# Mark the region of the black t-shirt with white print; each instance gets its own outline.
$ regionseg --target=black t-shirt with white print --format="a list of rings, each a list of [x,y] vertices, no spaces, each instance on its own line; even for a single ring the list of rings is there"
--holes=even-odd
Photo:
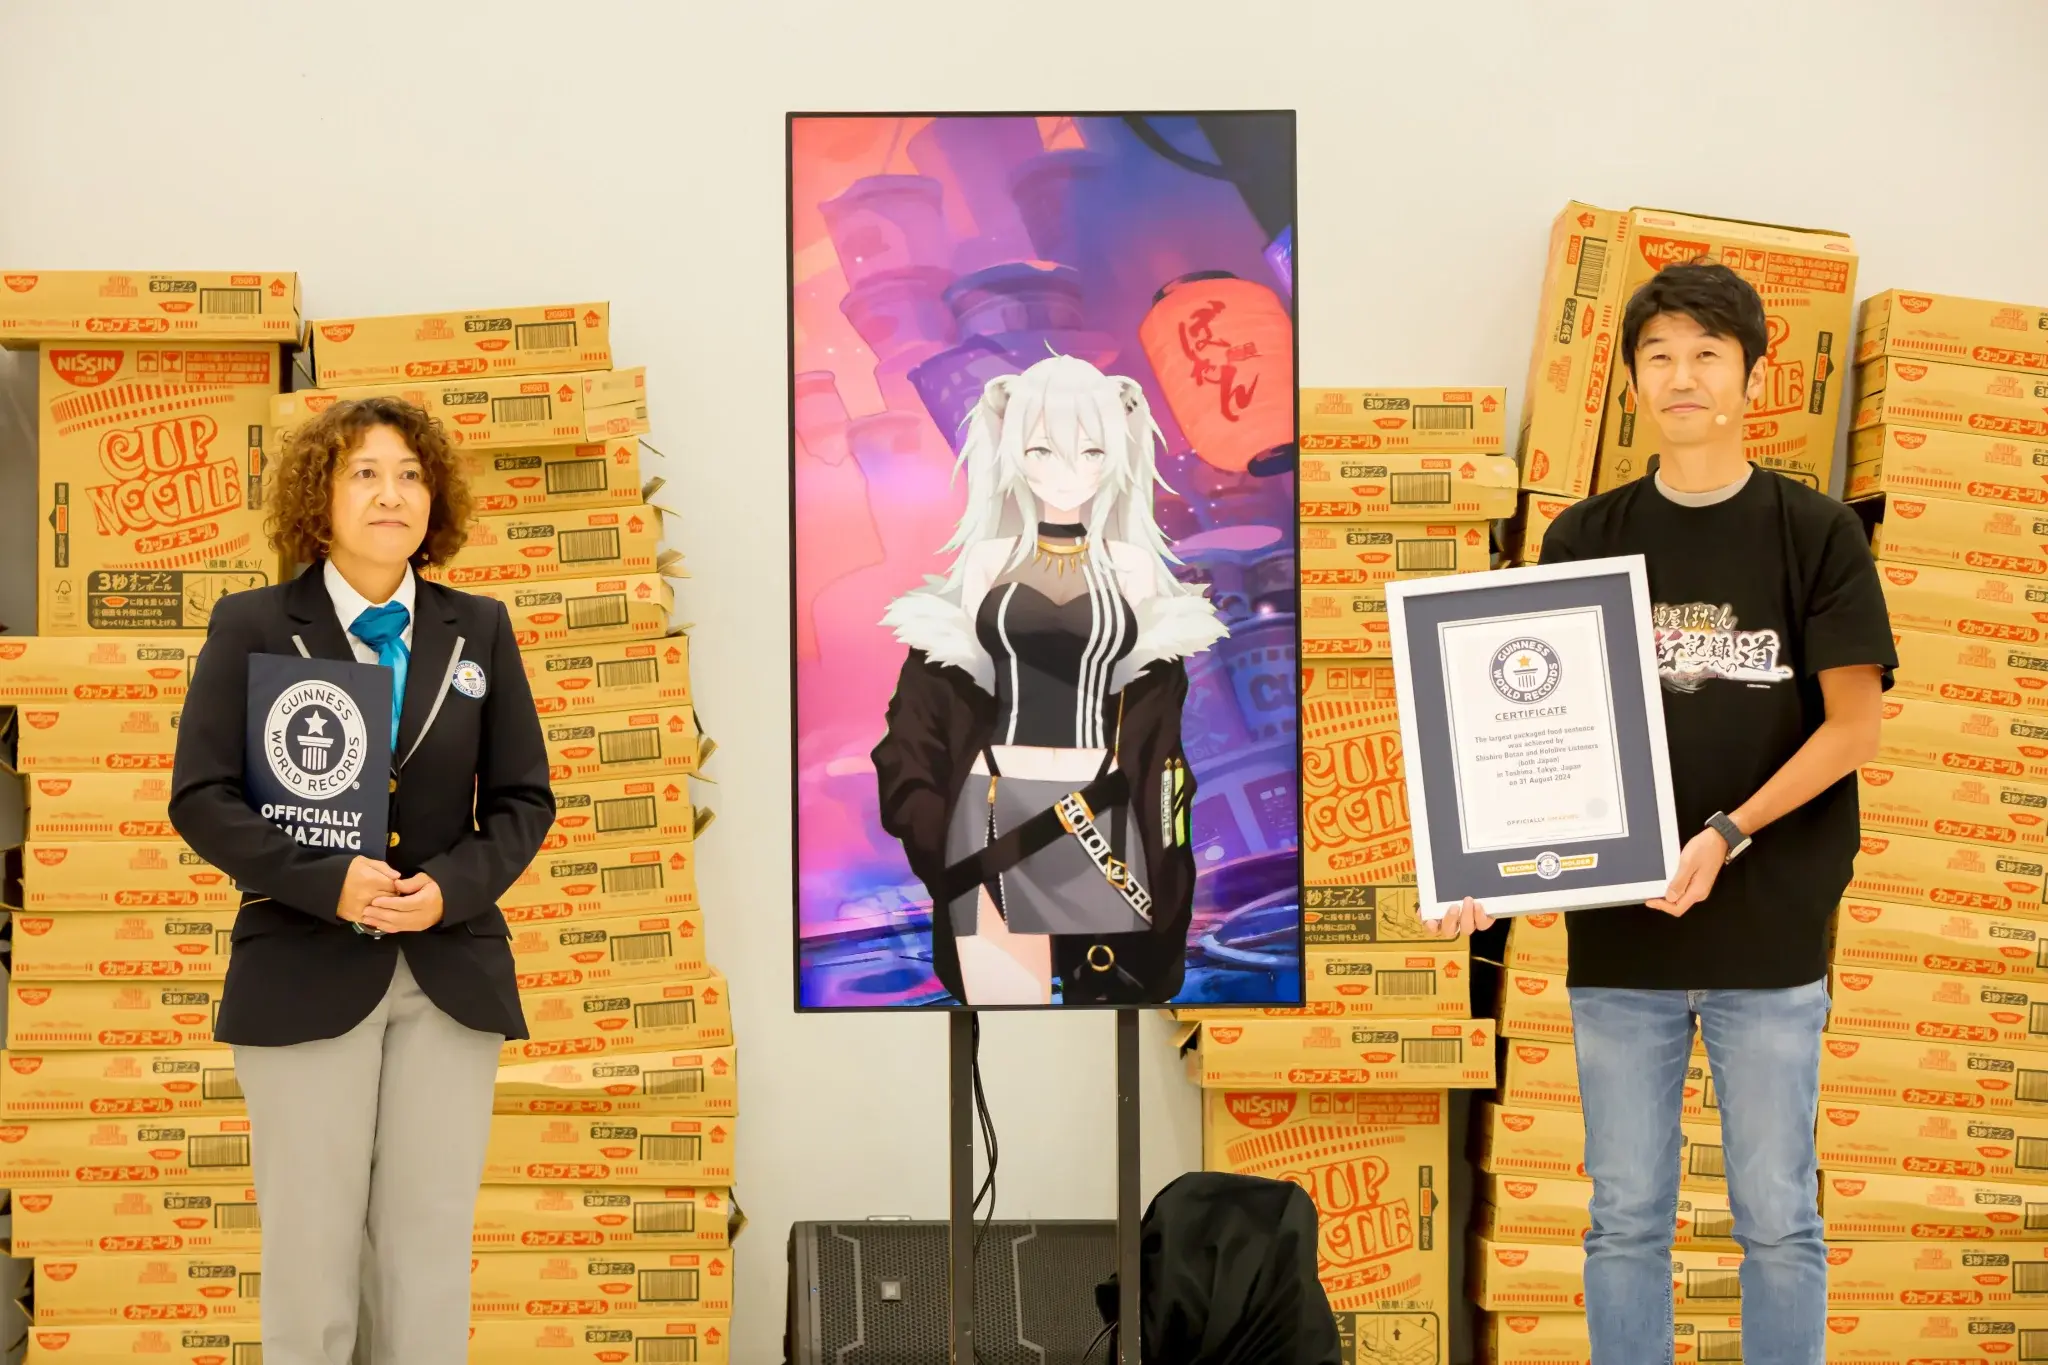
[[[1897,659],[1875,565],[1859,519],[1847,506],[1768,470],[1754,468],[1737,492],[1709,505],[1686,505],[1658,488],[1654,474],[1566,509],[1544,537],[1543,564],[1641,553],[1646,561],[1680,840],[1689,840],[1715,811],[1732,812],[1764,785],[1825,720],[1818,672],[1846,665],[1881,664],[1888,689]],[[1751,847],[1722,870],[1709,897],[1678,918],[1639,904],[1568,914],[1570,985],[1649,989],[1790,988],[1825,977],[1829,920],[1850,879],[1859,843],[1856,778],[1852,774],[1755,834]]]

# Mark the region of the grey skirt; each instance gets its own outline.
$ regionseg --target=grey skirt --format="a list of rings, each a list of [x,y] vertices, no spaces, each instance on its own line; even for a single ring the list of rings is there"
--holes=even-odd
[[[1059,839],[1001,875],[999,904],[1009,932],[1021,934],[1096,935],[1142,932],[1151,927],[1110,883],[1074,838],[1063,833]],[[997,783],[995,814],[998,835],[1050,807],[1084,783],[1002,777]],[[946,852],[949,866],[987,846],[987,775],[971,774],[950,816]],[[955,897],[949,909],[955,936],[975,935],[981,906],[978,889]],[[1125,810],[1125,846],[1121,854],[1139,885],[1146,886],[1142,845],[1131,814]],[[1096,824],[1106,837],[1114,835],[1114,811],[1097,811]]]

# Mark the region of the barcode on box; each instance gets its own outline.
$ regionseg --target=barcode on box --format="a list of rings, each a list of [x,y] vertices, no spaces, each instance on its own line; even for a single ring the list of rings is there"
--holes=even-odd
[[[1411,573],[1447,573],[1455,571],[1457,559],[1457,545],[1454,540],[1440,539],[1398,541],[1395,550],[1395,567],[1398,572]]]
[[[2023,1361],[2048,1361],[2048,1329],[2026,1329],[2019,1334],[2018,1358]]]
[[[2024,1229],[2030,1233],[2048,1231],[2048,1204],[2027,1203],[2025,1207],[2024,1220]]]
[[[1603,284],[1607,255],[1607,244],[1601,240],[1589,238],[1580,238],[1580,254],[1573,292],[1576,296],[1590,299],[1597,298]]]
[[[1440,1039],[1402,1039],[1401,1059],[1404,1064],[1453,1064],[1463,1062],[1463,1038],[1444,1038]]]
[[[251,1159],[249,1134],[230,1134],[226,1135],[193,1135],[188,1140],[188,1166],[193,1169],[249,1166]]]
[[[634,1204],[634,1231],[643,1234],[680,1234],[695,1233],[696,1204],[688,1201],[661,1201]]]
[[[659,681],[658,662],[653,658],[599,662],[597,669],[597,684],[600,690],[652,685]]]
[[[2048,1170],[2048,1138],[2019,1137],[2017,1141],[2014,1162],[2016,1168],[2023,1170]]]
[[[617,527],[605,527],[561,532],[558,539],[558,557],[563,564],[607,563],[617,561],[621,555],[620,535]]]
[[[1391,475],[1389,501],[1394,505],[1447,507],[1451,499],[1451,475],[1447,473],[1398,472]]]
[[[695,1025],[695,1000],[676,1000],[643,1003],[634,1005],[635,1029],[647,1029],[685,1027]]]
[[[263,1350],[260,1342],[253,1343],[236,1343],[232,1347],[231,1365],[263,1365]]]
[[[1702,1098],[1703,1109],[1718,1111],[1718,1099],[1712,1074],[1708,1074],[1704,1079]]]
[[[1441,405],[1416,405],[1412,410],[1412,422],[1416,432],[1432,432],[1466,430],[1474,427],[1474,409],[1469,405]]]
[[[1718,1145],[1695,1143],[1688,1148],[1687,1168],[1690,1174],[1709,1178],[1724,1179],[1726,1174],[1724,1148]]]
[[[2028,1032],[2030,1036],[2048,1035],[2048,1001],[2030,1005]]]
[[[658,823],[657,805],[653,796],[604,799],[593,803],[596,829],[601,834],[623,831],[642,831],[655,828]]]
[[[2013,1287],[2016,1294],[2048,1294],[2048,1262],[2014,1262],[2013,1267]]]
[[[1695,1210],[1693,1224],[1693,1234],[1696,1238],[1706,1240],[1733,1240],[1733,1211],[1712,1210],[1700,1211]]]
[[[702,1137],[697,1135],[643,1135],[641,1139],[640,1159],[645,1162],[666,1163],[694,1163],[701,1160]]]
[[[601,887],[607,895],[653,891],[661,889],[664,883],[662,866],[657,862],[601,869]]]
[[[695,1303],[699,1296],[699,1271],[692,1269],[676,1270],[644,1270],[639,1273],[638,1299],[643,1303]]]
[[[612,628],[628,625],[630,619],[628,602],[624,593],[618,593],[568,599],[565,605],[568,625],[571,630],[582,630]]]
[[[670,1338],[642,1338],[636,1344],[636,1365],[694,1365],[699,1360],[696,1337],[674,1337]]]
[[[1384,970],[1374,974],[1375,992],[1383,996],[1433,996],[1437,994],[1438,975],[1435,970]]]
[[[495,398],[491,399],[492,419],[495,423],[523,423],[547,421],[552,418],[552,396],[545,394]]]
[[[638,728],[601,732],[598,736],[600,764],[607,764],[657,761],[662,757],[661,732],[658,725]]]
[[[1740,1297],[1739,1271],[1695,1270],[1686,1272],[1686,1292],[1688,1300],[1734,1300]]]
[[[238,1275],[238,1296],[245,1300],[260,1300],[261,1272],[248,1272]]]
[[[224,1101],[244,1098],[234,1071],[227,1067],[207,1068],[202,1071],[201,1089],[202,1099]]]
[[[214,1207],[214,1228],[218,1231],[251,1231],[260,1229],[258,1206],[253,1203],[217,1203]]]
[[[2015,1098],[2018,1103],[2039,1104],[2048,1103],[2048,1071],[2038,1070],[2020,1070],[2017,1074],[2015,1086]]]
[[[230,954],[232,946],[232,929],[215,930],[214,954],[219,957],[225,957]]]
[[[520,324],[515,326],[515,346],[521,350],[540,350],[573,347],[577,344],[577,324],[571,320],[536,324]]]
[[[702,1093],[705,1087],[705,1070],[699,1067],[643,1072],[643,1093],[650,1095],[692,1095]]]
[[[255,288],[201,289],[199,295],[199,310],[202,315],[252,316],[261,312],[261,291]]]
[[[1742,1358],[1741,1331],[1713,1331],[1698,1333],[1695,1338],[1696,1356],[1699,1361],[1740,1362]]]
[[[544,467],[545,491],[551,495],[564,495],[604,491],[608,485],[607,462],[600,458],[548,462]]]
[[[666,930],[613,936],[609,940],[610,958],[616,963],[650,962],[673,957],[672,934]]]

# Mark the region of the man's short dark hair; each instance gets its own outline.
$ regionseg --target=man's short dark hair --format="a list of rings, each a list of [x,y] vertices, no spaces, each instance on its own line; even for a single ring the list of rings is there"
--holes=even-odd
[[[1742,348],[1745,378],[1767,351],[1768,329],[1762,302],[1755,288],[1730,267],[1702,259],[1665,267],[1637,289],[1625,308],[1620,342],[1625,363],[1634,377],[1639,335],[1652,318],[1666,313],[1690,317],[1709,335],[1735,340]]]

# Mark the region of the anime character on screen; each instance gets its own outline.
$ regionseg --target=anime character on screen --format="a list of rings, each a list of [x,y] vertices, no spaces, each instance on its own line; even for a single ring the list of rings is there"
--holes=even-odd
[[[1153,510],[1160,436],[1139,383],[1059,355],[990,382],[969,417],[958,464],[967,470],[967,506],[946,551],[957,552],[949,572],[891,602],[882,621],[908,649],[875,759],[881,822],[933,896],[933,970],[955,998],[971,1006],[1052,1004],[1055,981],[1064,1005],[1162,1003],[1179,990],[1196,877],[1188,830],[1194,785],[1181,745],[1181,717],[1188,684],[1183,658],[1208,648],[1228,632],[1202,589],[1179,583]]]

